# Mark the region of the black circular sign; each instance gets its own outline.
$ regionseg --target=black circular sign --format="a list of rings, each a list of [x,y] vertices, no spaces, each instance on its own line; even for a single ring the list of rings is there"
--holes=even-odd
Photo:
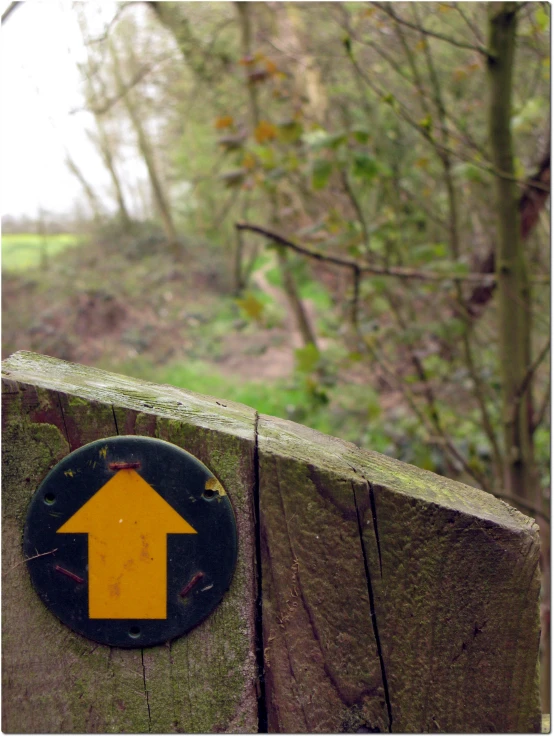
[[[204,619],[218,604],[232,581],[237,555],[236,523],[231,503],[219,481],[196,457],[167,442],[146,437],[121,436],[95,441],[66,456],[46,477],[31,500],[24,535],[24,552],[32,582],[43,602],[63,623],[82,635],[103,644],[121,647],[144,647],[162,643],[182,635]]]

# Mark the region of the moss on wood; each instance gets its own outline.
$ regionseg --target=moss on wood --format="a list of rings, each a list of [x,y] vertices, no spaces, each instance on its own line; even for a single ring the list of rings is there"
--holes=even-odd
[[[251,732],[257,729],[255,633],[256,557],[253,521],[256,491],[259,486],[266,703],[270,730],[315,732],[328,731],[539,731],[540,725],[537,676],[538,634],[538,532],[531,520],[492,496],[286,421],[262,416],[244,406],[22,352],[4,362],[4,657],[4,731],[119,732]],[[46,472],[73,447],[114,434],[139,434],[165,439],[189,451],[207,465],[227,492],[236,513],[239,541],[238,571],[222,604],[188,635],[161,647],[131,651],[98,647],[59,624],[34,595],[21,555],[21,532],[29,499]]]
[[[538,648],[539,539],[537,526],[531,520],[490,495],[283,420],[262,416],[258,422],[260,466],[264,597],[264,633],[267,638],[278,633],[289,586],[285,572],[294,550],[300,562],[302,596],[300,605],[309,615],[304,622],[296,612],[285,624],[284,635],[270,647],[270,724],[282,731],[323,731],[331,726],[335,732],[351,726],[400,732],[539,731],[540,719],[536,667]],[[340,718],[327,684],[338,683],[335,668],[343,679],[351,668],[363,695],[349,705],[344,690],[340,695],[346,709]],[[339,643],[351,633],[356,640],[345,647],[353,653],[361,640],[366,647],[365,673],[343,661]],[[307,652],[320,646],[324,675],[301,671],[296,643],[301,643]],[[356,596],[359,611],[371,612],[367,623],[355,619],[352,593],[360,589],[357,577],[365,566],[367,597]],[[313,709],[313,682],[318,679],[317,691],[332,705],[327,713]],[[369,710],[366,700],[381,705],[382,713]],[[327,613],[321,622],[312,614],[315,600],[318,614]],[[361,554],[355,552],[355,537],[363,542]],[[337,606],[343,620],[332,615]],[[343,545],[351,535],[349,552]],[[290,699],[293,709],[282,708]],[[342,569],[348,559],[352,567]]]
[[[222,419],[216,400],[208,400],[203,414],[203,398],[185,392],[115,377],[45,357],[25,355],[22,374],[7,366],[4,445],[4,519],[9,528],[4,537],[4,567],[14,567],[9,584],[4,590],[5,674],[3,724],[5,731],[22,732],[122,733],[167,732],[252,732],[257,730],[254,637],[254,541],[251,508],[254,448],[254,412],[240,406],[231,407]],[[158,648],[123,650],[98,645],[68,630],[45,607],[32,589],[21,552],[22,530],[29,501],[46,472],[72,450],[88,442],[120,433],[148,435],[168,440],[196,455],[212,470],[224,486],[236,511],[239,540],[239,556],[235,578],[225,599],[205,621],[186,636]]]

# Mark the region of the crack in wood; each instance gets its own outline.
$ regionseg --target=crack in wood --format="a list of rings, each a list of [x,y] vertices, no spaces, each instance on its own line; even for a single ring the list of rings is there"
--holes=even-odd
[[[64,428],[66,439],[68,443],[70,451],[74,449],[71,446],[71,442],[69,434],[67,425],[60,392],[56,392],[56,394],[58,401],[61,416]]]
[[[259,456],[259,440],[258,431],[259,413],[256,411],[254,421],[254,455],[253,459],[254,473],[253,501],[256,579],[257,591],[255,603],[255,650],[257,666],[257,687],[258,733],[268,733],[268,717],[266,700],[264,651],[263,630],[263,611],[262,578],[261,530],[260,511],[260,479]]]
[[[363,527],[359,512],[354,485],[352,483],[352,488],[357,519],[359,536],[366,578],[370,608],[370,616],[373,628],[381,670],[382,680],[389,721],[388,731],[392,733],[392,724],[393,722],[392,709],[383,652],[379,634],[377,619],[375,608],[375,600],[370,570],[363,538]],[[366,484],[371,488],[370,482],[366,480]],[[376,515],[374,518],[374,524],[376,527]],[[375,531],[376,539],[378,533]]]
[[[295,578],[298,584],[298,592],[297,596],[301,601],[305,613],[312,632],[313,638],[320,650],[323,670],[329,682],[335,691],[340,701],[351,707],[363,697],[363,691],[354,702],[346,697],[341,688],[327,661],[323,646],[312,611],[305,596],[303,587],[300,580],[299,565],[295,574]],[[279,495],[280,504],[283,516],[285,530],[290,551],[293,561],[293,566],[298,564],[298,559],[293,547],[289,529],[288,518],[281,489],[277,464],[275,462],[275,478]],[[318,493],[324,487],[319,483],[317,475],[315,471],[309,475],[311,480]],[[348,519],[343,510],[336,504],[333,504],[334,508],[339,512],[344,519]],[[284,622],[288,621],[289,617],[285,614]],[[319,494],[324,498],[329,495]],[[303,712],[304,712],[303,705],[301,704]]]
[[[528,552],[535,543],[530,539],[528,547],[522,558],[523,563],[517,566],[514,572],[514,578],[523,578],[523,574],[528,566]],[[520,684],[514,683],[515,669],[512,665],[511,670],[512,676],[508,683],[506,699],[509,704],[515,699],[513,695],[517,690]],[[540,565],[538,558],[535,565],[531,570],[529,579],[525,587],[524,599],[530,600],[529,592],[536,575],[536,570]],[[521,636],[521,619],[523,615],[520,609],[517,619],[517,624],[514,631],[518,633],[514,647],[512,647],[512,658],[515,659],[515,654],[518,650],[519,640]],[[540,631],[539,633],[539,648],[540,646]]]
[[[142,675],[143,679],[144,691],[146,702],[148,714],[148,730],[149,734],[152,731],[150,703],[149,702],[149,693],[147,689],[146,671],[145,667],[144,658],[144,650],[145,649],[141,648]]]
[[[379,562],[381,579],[383,574],[382,565],[381,549],[378,529],[375,497],[373,487],[373,485],[366,479],[367,486],[368,486],[370,506],[372,515],[374,531],[375,533]]]
[[[289,671],[296,685],[298,682],[291,660],[290,648],[287,640],[286,623],[286,619],[280,616],[280,609],[279,607],[277,617],[279,621],[279,626],[281,630],[280,634],[284,641],[284,646],[287,656]],[[273,560],[268,551],[267,557],[271,579],[274,589],[279,590],[277,585],[273,567]],[[298,688],[295,693],[297,697],[297,702],[301,710],[307,732],[309,729],[309,722],[302,702],[298,695]],[[280,709],[280,703],[274,703],[273,708],[279,715]],[[279,606],[278,602],[275,602],[277,608]],[[280,724],[280,718],[278,715],[278,723]],[[290,538],[289,540],[289,548],[290,546]],[[273,637],[271,640],[276,639]]]
[[[114,405],[111,405],[112,412],[115,426],[116,435],[117,435],[121,434],[119,432],[116,414]]]

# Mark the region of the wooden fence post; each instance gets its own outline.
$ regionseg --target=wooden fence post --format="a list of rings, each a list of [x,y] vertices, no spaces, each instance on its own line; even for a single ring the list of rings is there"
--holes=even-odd
[[[539,613],[538,530],[531,520],[492,496],[286,421],[260,415],[248,407],[20,351],[3,362],[3,729],[7,732],[333,732],[540,732],[538,677]],[[92,441],[117,435],[157,436],[194,454],[218,477],[231,499],[237,522],[240,555],[231,588],[213,613],[191,632],[163,646],[129,650],[98,645],[71,631],[46,609],[32,588],[22,552],[22,532],[30,499],[48,471],[72,451]]]
[[[7,732],[160,732],[256,732],[258,728],[255,639],[255,547],[252,503],[254,482],[255,412],[243,406],[215,400],[32,354],[20,352],[3,363],[3,660],[3,729]],[[237,567],[231,588],[213,614],[190,633],[166,646],[128,650],[98,645],[72,632],[47,610],[32,589],[22,555],[22,533],[28,503],[47,471],[68,453],[92,441],[120,434],[159,437],[189,451],[206,465],[222,483],[233,503],[240,545]]]

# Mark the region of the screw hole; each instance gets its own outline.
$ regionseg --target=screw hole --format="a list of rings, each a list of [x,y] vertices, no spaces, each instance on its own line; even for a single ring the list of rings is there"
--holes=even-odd
[[[216,495],[216,491],[212,489],[206,489],[203,493],[204,498],[209,499],[207,500],[214,498]]]
[[[139,637],[141,633],[140,627],[136,626],[131,626],[129,630],[129,636],[135,639]]]
[[[44,497],[44,502],[49,505],[53,505],[55,502],[56,498],[54,494],[50,492],[48,492]]]

